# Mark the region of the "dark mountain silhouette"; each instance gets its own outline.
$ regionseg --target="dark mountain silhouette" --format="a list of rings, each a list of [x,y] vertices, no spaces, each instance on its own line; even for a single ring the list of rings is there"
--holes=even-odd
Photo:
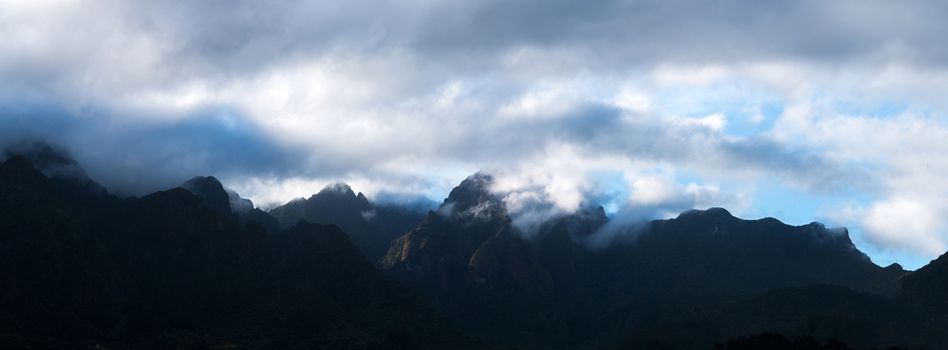
[[[541,264],[534,242],[524,239],[511,225],[511,220],[502,199],[489,191],[494,178],[485,174],[475,174],[453,189],[437,211],[430,212],[418,226],[392,242],[390,250],[381,263],[383,269],[433,296],[440,310],[464,328],[483,335],[498,344],[512,344],[537,348],[558,347],[556,337],[545,337],[538,334],[523,335],[545,325],[535,317],[545,311],[550,301],[551,275]]]
[[[902,283],[904,291],[907,297],[916,302],[920,307],[924,307],[929,312],[943,314],[948,313],[948,272],[948,252],[927,265],[912,273],[903,278]]]
[[[925,321],[922,325],[920,331],[925,333],[929,337],[928,341],[935,344],[948,344],[948,252],[922,268],[907,275],[902,280],[903,299],[907,301],[916,312],[924,317]]]
[[[392,242],[391,246],[382,263],[383,268],[394,273],[410,276],[427,285],[448,288],[460,287],[464,285],[469,263],[479,248],[497,235],[506,236],[501,245],[517,245],[523,243],[510,236],[510,219],[507,215],[503,202],[487,190],[493,178],[482,174],[477,174],[465,180],[457,187],[453,189],[436,212],[430,212],[418,226]],[[495,240],[492,248],[496,249],[501,242]],[[477,281],[477,276],[472,276],[473,281]]]
[[[233,212],[231,206],[231,199],[221,183],[215,178],[211,176],[206,177],[198,176],[187,181],[180,186],[185,189],[196,195],[210,208],[220,213],[229,215]]]
[[[491,176],[480,174],[468,178],[452,191],[439,209],[426,217],[417,227],[395,240],[381,265],[387,272],[432,294],[441,310],[466,328],[498,344],[568,348],[632,338],[666,341],[677,348],[704,348],[713,340],[772,328],[789,332],[812,331],[821,335],[839,334],[856,337],[892,323],[878,322],[872,316],[911,318],[909,314],[871,308],[857,322],[841,323],[839,332],[794,327],[797,318],[739,322],[724,322],[753,305],[776,313],[784,307],[779,301],[764,303],[755,298],[770,291],[803,288],[801,292],[784,292],[763,300],[790,300],[799,295],[826,300],[834,310],[845,310],[849,299],[864,300],[858,305],[877,306],[898,294],[900,278],[907,273],[899,267],[879,268],[853,245],[845,229],[828,229],[817,223],[792,227],[774,219],[742,220],[719,208],[686,212],[674,219],[653,221],[630,229],[630,233],[601,249],[586,244],[608,220],[600,208],[590,208],[543,223],[533,240],[525,240],[510,224],[510,218],[500,197],[490,192]],[[817,321],[825,306],[800,304],[799,313]],[[872,333],[878,342],[909,340],[892,333]],[[814,288],[820,284],[835,288]],[[827,325],[833,318],[821,318]]]
[[[254,222],[260,225],[269,232],[278,232],[281,228],[279,222],[274,218],[265,212],[255,207],[251,200],[239,196],[239,194],[233,191],[226,190],[222,184],[215,178],[211,176],[206,177],[198,176],[187,181],[180,186],[199,197],[209,208],[223,215],[230,216],[235,216],[241,223]]]
[[[64,194],[24,157],[15,156],[0,164],[0,329],[0,347],[72,349],[97,348],[135,349],[184,348],[357,348],[385,346],[392,342],[424,348],[478,348],[477,343],[454,331],[426,305],[422,297],[376,271],[337,227],[301,222],[285,232],[270,235],[254,222],[242,225],[232,217],[208,205],[204,198],[178,188],[127,201],[109,196],[96,202],[97,210],[89,210]]]
[[[689,211],[669,220],[657,220],[621,228],[594,205],[538,223],[528,237],[515,226],[501,196],[491,191],[493,179],[487,174],[475,174],[456,187],[436,210],[425,213],[372,203],[343,184],[331,186],[305,200],[296,200],[266,214],[212,177],[197,177],[176,188],[137,198],[119,199],[88,178],[76,162],[50,148],[35,147],[25,156],[11,154],[0,166],[0,348],[109,349],[239,348],[244,349],[330,348],[335,349],[449,349],[482,348],[478,338],[497,348],[553,349],[883,349],[892,346],[915,349],[948,348],[948,259],[944,255],[919,271],[907,272],[897,265],[878,267],[853,245],[845,229],[829,229],[818,223],[792,227],[772,218],[745,221],[720,208]],[[378,258],[378,268],[366,256]]]
[[[675,219],[653,221],[628,241],[614,244],[595,255],[596,265],[604,269],[598,275],[613,280],[623,280],[631,278],[623,288],[649,293],[641,288],[659,288],[664,296],[674,300],[701,291],[704,301],[719,296],[724,299],[755,294],[769,289],[823,283],[832,283],[863,291],[888,294],[904,271],[883,269],[872,263],[866,255],[856,249],[845,230],[828,230],[822,224],[814,223],[802,226],[790,226],[771,218],[756,220],[743,220],[736,218],[724,209],[714,208],[703,211],[696,210],[684,213]]]
[[[356,194],[349,186],[343,183],[338,183],[326,187],[307,199],[297,199],[269,211],[270,215],[275,218],[284,227],[289,227],[302,220],[316,223],[337,225],[350,235],[353,241],[372,262],[378,261],[388,249],[390,240],[403,234],[419,222],[425,213],[409,206],[383,205],[374,205],[361,193]]]
[[[8,158],[16,155],[26,158],[37,170],[41,172],[51,180],[52,185],[62,192],[78,199],[87,200],[103,196],[108,193],[106,189],[89,178],[84,169],[73,159],[69,157],[67,153],[40,142],[22,142],[6,149],[4,158]]]

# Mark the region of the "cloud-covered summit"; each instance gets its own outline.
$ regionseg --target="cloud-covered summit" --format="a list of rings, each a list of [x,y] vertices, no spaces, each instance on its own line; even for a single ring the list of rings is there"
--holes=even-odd
[[[470,1],[334,2],[170,1],[0,1],[0,143],[4,146],[26,139],[42,139],[72,151],[93,179],[120,193],[138,194],[179,184],[194,175],[212,174],[258,204],[271,205],[310,195],[327,184],[343,180],[369,195],[393,190],[397,196],[425,195],[438,201],[462,178],[481,170],[495,174],[499,192],[515,194],[512,201],[540,198],[563,210],[573,210],[586,201],[602,202],[610,211],[662,216],[693,207],[724,206],[748,216],[781,216],[801,224],[818,218],[853,227],[855,242],[883,263],[900,259],[915,267],[948,247],[947,187],[940,178],[948,169],[945,116],[948,51],[940,43],[948,25],[948,7],[937,1],[917,1],[910,5],[883,1],[711,2],[673,1]]]

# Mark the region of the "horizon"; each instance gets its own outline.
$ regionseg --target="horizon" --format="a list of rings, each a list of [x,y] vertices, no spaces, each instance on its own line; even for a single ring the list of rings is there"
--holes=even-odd
[[[643,220],[660,219],[692,209],[724,208],[740,218],[773,217],[793,226],[816,222],[847,228],[855,245],[881,267],[895,262],[914,271],[948,250],[948,184],[940,179],[948,168],[948,99],[948,52],[940,47],[948,6],[933,0],[906,5],[879,1],[691,4],[677,1],[613,1],[590,4],[563,2],[432,2],[307,4],[214,3],[80,2],[62,0],[0,1],[0,85],[0,150],[26,140],[42,140],[71,154],[93,179],[116,194],[137,196],[173,187],[195,176],[212,176],[261,207],[271,207],[314,194],[331,183],[343,182],[370,198],[426,198],[439,204],[452,188],[472,174],[484,171],[496,177],[495,188],[510,206],[549,214],[570,212],[589,202],[604,206],[610,217],[625,216]]]

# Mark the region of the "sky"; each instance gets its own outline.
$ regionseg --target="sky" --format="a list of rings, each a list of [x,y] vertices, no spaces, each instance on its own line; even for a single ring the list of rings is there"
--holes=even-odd
[[[498,0],[306,1],[152,1],[0,0],[0,145],[39,139],[70,151],[94,179],[121,195],[139,195],[175,186],[193,175],[213,175],[263,208],[315,193],[326,184],[343,181],[372,198],[423,195],[439,202],[458,182],[479,170],[496,175],[496,187],[514,211],[544,208],[540,216],[568,212],[590,203],[603,205],[613,217],[666,218],[691,208],[725,207],[741,218],[775,217],[795,226],[815,221],[847,227],[855,244],[881,266],[894,262],[915,269],[948,250],[948,125],[948,19],[948,4],[941,1],[630,1]]]

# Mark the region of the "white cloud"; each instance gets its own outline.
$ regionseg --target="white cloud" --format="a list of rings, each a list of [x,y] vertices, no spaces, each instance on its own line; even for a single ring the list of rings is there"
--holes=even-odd
[[[837,216],[842,215],[863,228],[865,240],[879,249],[900,251],[906,254],[932,258],[944,252],[948,220],[938,213],[948,212],[948,186],[940,178],[948,168],[948,161],[941,156],[948,151],[948,122],[944,100],[930,96],[931,89],[944,89],[948,84],[944,70],[921,70],[898,65],[887,66],[877,71],[857,66],[837,71],[799,65],[757,66],[751,70],[785,95],[785,110],[771,132],[776,140],[796,147],[816,150],[834,162],[852,168],[865,168],[872,177],[851,177],[848,189],[869,198],[861,205],[835,209]]]
[[[658,87],[682,87],[705,86],[726,78],[732,75],[728,67],[716,65],[704,65],[682,66],[664,64],[658,66],[652,73],[652,78]]]
[[[938,217],[943,208],[932,208],[919,201],[903,198],[893,198],[875,203],[865,211],[862,222],[871,240],[880,245],[897,249],[904,249],[933,256],[938,256],[946,251],[946,240],[944,236],[945,223],[943,219]]]
[[[492,190],[503,195],[510,210],[515,213],[523,209],[529,209],[529,205],[536,201],[547,202],[554,206],[546,209],[554,213],[568,213],[578,209],[589,191],[594,190],[590,175],[596,172],[641,166],[626,158],[604,152],[599,154],[594,150],[581,149],[571,145],[549,145],[542,156],[516,164],[496,164],[486,169],[496,177]]]
[[[695,126],[707,128],[717,132],[722,132],[727,122],[727,119],[725,115],[721,113],[715,113],[699,118],[676,118],[674,121],[679,124],[690,127],[691,126]]]
[[[677,186],[673,180],[666,177],[654,176],[637,176],[630,180],[630,202],[643,205],[651,205],[660,204],[676,200],[679,195]]]

